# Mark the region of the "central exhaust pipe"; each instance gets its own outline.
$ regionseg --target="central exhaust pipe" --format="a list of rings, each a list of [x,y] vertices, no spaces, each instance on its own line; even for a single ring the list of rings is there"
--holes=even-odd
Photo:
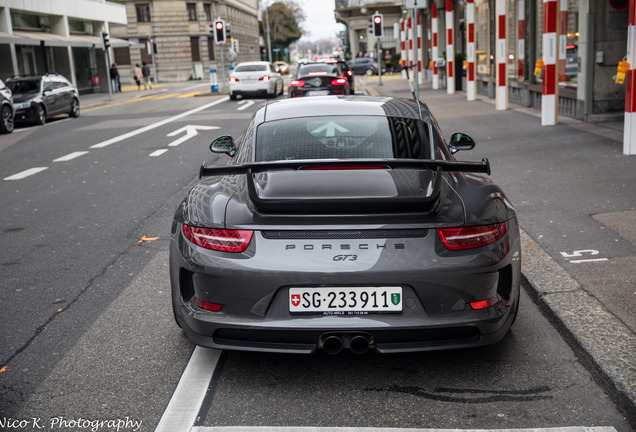
[[[342,351],[344,344],[343,340],[340,336],[331,335],[324,338],[322,342],[323,348],[326,353],[334,355],[339,353]]]
[[[354,353],[360,355],[365,354],[369,350],[370,344],[370,339],[363,335],[356,335],[351,338],[350,343],[350,350]]]

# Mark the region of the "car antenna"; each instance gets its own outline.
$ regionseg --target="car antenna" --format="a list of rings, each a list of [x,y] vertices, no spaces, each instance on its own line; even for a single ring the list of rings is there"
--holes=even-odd
[[[415,65],[413,64],[411,65],[406,66],[402,67],[406,70],[406,77],[409,84],[410,89],[413,97],[413,99],[417,101],[417,98],[414,91],[413,86],[410,79],[409,74],[409,69],[414,67]]]

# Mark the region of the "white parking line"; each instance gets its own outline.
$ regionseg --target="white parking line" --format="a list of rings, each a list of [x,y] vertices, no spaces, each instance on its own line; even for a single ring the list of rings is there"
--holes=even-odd
[[[432,429],[410,428],[384,428],[362,427],[256,427],[251,427],[232,426],[228,427],[193,427],[190,432],[328,432],[428,432],[616,432],[616,429],[612,427],[567,427],[545,428],[517,429]]]
[[[160,149],[153,152],[148,156],[152,157],[156,157],[160,156],[169,150],[170,149]]]
[[[77,151],[79,152],[74,152],[62,157],[53,160],[53,162],[64,162],[69,161],[81,156],[90,153],[87,151]]]
[[[34,167],[36,168],[31,168],[21,172],[8,177],[4,178],[4,180],[20,180],[45,170],[49,168],[47,167]]]
[[[226,96],[210,103],[169,118],[146,126],[141,128],[96,144],[89,148],[103,148],[126,139],[143,133],[159,127],[192,114],[206,109],[226,101],[230,98]]]
[[[216,367],[221,351],[204,348],[197,346],[194,351],[171,399],[159,422],[155,432],[190,432],[196,420]]]

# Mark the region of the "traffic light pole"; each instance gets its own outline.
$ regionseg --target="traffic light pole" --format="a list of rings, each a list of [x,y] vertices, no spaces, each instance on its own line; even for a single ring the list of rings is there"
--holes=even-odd
[[[382,72],[381,68],[382,68],[383,61],[381,57],[381,44],[380,39],[377,39],[377,50],[378,70],[378,85],[381,86],[383,85],[382,80]]]
[[[109,100],[112,101],[112,94],[110,70],[110,66],[108,54],[108,50],[106,49],[104,50],[106,67],[108,85],[109,95]]]
[[[219,43],[221,62],[221,81],[222,83],[221,90],[224,91],[227,89],[227,84],[225,76],[224,57],[223,45]]]

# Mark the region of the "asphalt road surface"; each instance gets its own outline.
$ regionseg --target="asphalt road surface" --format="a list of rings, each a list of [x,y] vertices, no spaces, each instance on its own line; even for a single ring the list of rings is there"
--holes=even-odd
[[[9,136],[0,136],[0,221],[0,267],[3,273],[0,282],[0,426],[14,430],[110,430],[191,430],[240,426],[307,427],[485,429],[596,427],[604,431],[630,432],[630,425],[553,326],[524,292],[519,318],[502,344],[486,348],[403,355],[352,354],[299,356],[196,350],[173,322],[168,275],[168,236],[172,214],[185,192],[196,180],[201,161],[222,162],[207,149],[213,138],[222,134],[239,136],[260,99],[229,101],[223,95],[196,97],[188,84],[160,86],[143,97],[85,109],[79,119],[56,119],[41,127],[20,128]],[[571,226],[571,222],[555,213],[553,230]],[[567,251],[582,247],[572,242],[553,246]],[[490,158],[495,172],[499,169],[496,158]]]

